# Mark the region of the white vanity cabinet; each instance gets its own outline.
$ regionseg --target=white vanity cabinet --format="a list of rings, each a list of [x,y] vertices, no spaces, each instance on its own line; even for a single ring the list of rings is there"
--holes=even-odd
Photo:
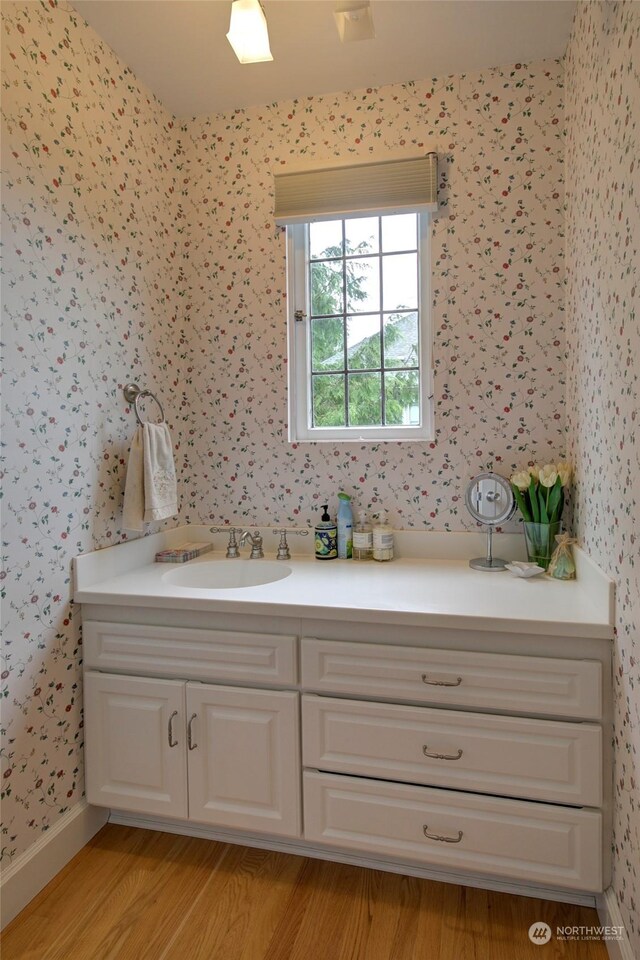
[[[295,691],[226,686],[189,680],[125,675],[86,669],[84,680],[86,796],[90,803],[133,812],[297,838],[301,829],[299,722],[299,694]],[[192,674],[189,658],[194,645],[209,674],[265,682],[265,673],[272,681],[295,678],[295,659],[291,654],[291,638],[240,634],[236,637],[215,631],[173,631],[172,658],[167,653],[169,628],[85,622],[86,665],[99,667],[108,653],[110,669],[130,669],[131,659],[151,672]],[[165,651],[164,663],[155,658],[158,645]],[[120,655],[108,646],[116,643]]]
[[[607,640],[518,635],[481,630],[352,624],[349,640],[340,621],[199,614],[176,610],[156,626],[157,612],[140,610],[133,616],[123,607],[108,621],[105,605],[84,621],[87,800],[111,808],[115,820],[353,862],[421,875],[580,901],[608,886],[611,807],[610,660]]]

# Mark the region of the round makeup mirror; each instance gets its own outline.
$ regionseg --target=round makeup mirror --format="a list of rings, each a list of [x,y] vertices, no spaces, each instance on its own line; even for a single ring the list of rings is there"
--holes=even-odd
[[[504,478],[492,472],[488,472],[479,475],[472,479],[465,492],[465,503],[473,519],[487,527],[487,551],[485,557],[472,559],[469,564],[472,568],[489,572],[504,569],[506,561],[494,557],[492,544],[493,528],[505,522],[513,515],[515,508],[515,499],[509,482]]]

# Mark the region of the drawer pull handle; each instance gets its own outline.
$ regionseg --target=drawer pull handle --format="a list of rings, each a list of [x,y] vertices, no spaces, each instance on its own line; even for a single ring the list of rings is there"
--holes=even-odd
[[[197,748],[197,744],[193,742],[192,733],[192,725],[197,716],[194,712],[191,716],[189,720],[187,729],[188,739],[188,748],[190,751]]]
[[[423,830],[424,836],[429,839],[441,842],[454,843],[458,843],[462,840],[463,836],[463,831],[458,831],[458,837],[449,837],[440,835],[430,834],[428,831],[428,825],[424,825]]]
[[[455,681],[437,680],[430,680],[428,674],[422,674],[422,682],[426,684],[431,685],[451,687],[455,687],[459,686],[462,682],[462,677],[457,677]]]
[[[173,735],[172,726],[174,718],[178,716],[178,711],[175,709],[169,718],[168,723],[168,742],[170,749],[178,745],[178,741],[173,739]]]
[[[433,752],[429,752],[428,745],[423,745],[423,753],[425,757],[442,760],[459,760],[463,755],[463,750],[459,748],[456,754],[446,754]]]

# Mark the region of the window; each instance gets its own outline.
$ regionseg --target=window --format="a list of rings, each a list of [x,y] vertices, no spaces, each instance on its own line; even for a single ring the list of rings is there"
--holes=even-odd
[[[387,440],[425,440],[433,437],[432,418],[430,296],[430,218],[427,212],[364,216],[287,225],[289,286],[289,436],[292,441]]]

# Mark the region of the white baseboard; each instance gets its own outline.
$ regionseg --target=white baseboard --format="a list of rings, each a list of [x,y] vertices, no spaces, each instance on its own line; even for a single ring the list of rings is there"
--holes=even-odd
[[[615,927],[620,927],[624,926],[618,902],[613,888],[609,887],[604,893],[598,896],[596,904],[601,925]],[[637,960],[625,929],[622,940],[607,940],[606,944],[610,960]]]
[[[0,883],[1,899],[1,917],[0,928],[4,928],[69,861],[76,855],[107,821],[109,811],[89,805],[82,799],[51,828],[40,836],[24,853],[19,856],[4,870]]]
[[[368,856],[329,847],[321,847],[302,840],[279,838],[211,827],[190,821],[149,817],[141,814],[112,810],[109,818],[112,823],[241,845],[352,865],[426,879],[524,896],[594,907],[596,902],[594,894],[558,889],[515,881],[502,880],[491,877],[441,870],[374,856]]]

